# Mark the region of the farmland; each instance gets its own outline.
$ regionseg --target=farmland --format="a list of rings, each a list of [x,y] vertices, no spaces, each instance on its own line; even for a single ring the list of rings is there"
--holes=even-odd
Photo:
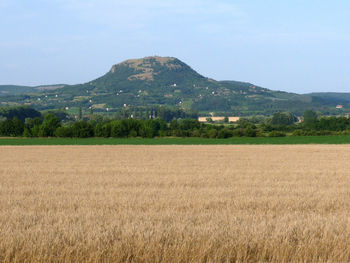
[[[169,146],[119,145],[115,146],[0,146],[0,262],[234,262],[238,261],[253,262],[260,261],[283,262],[350,262],[350,179],[348,169],[350,145],[175,145]]]
[[[350,135],[332,135],[330,136],[299,136],[277,137],[258,137],[254,138],[248,137],[234,137],[226,139],[193,138],[173,138],[169,137],[151,138],[75,138],[10,138],[0,137],[0,145],[240,145],[249,144],[253,145],[268,144],[286,145],[291,144],[350,144]]]

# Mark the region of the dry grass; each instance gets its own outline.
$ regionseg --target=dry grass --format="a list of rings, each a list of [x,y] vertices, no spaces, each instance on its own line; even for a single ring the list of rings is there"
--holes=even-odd
[[[271,261],[278,262],[350,262],[350,175],[349,168],[350,146],[313,146],[98,146],[78,147],[64,146],[0,147],[0,262],[241,262]]]
[[[140,59],[133,59],[127,60],[120,64],[114,65],[111,70],[112,73],[114,73],[117,67],[122,64],[134,69],[140,72],[140,73],[128,77],[128,80],[147,80],[152,81],[154,80],[154,76],[158,74],[160,72],[155,72],[154,69],[154,62],[158,63],[162,66],[172,70],[181,68],[183,66],[173,63],[176,59],[172,57],[162,57],[154,56],[152,57],[147,57]]]

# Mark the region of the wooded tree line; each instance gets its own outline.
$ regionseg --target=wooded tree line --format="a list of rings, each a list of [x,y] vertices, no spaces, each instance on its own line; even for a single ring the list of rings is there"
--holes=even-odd
[[[70,123],[61,123],[58,117],[49,112],[43,119],[37,117],[32,119],[27,119],[24,123],[17,118],[4,120],[0,122],[0,135],[4,136],[45,137],[74,137],[78,138],[99,137],[116,137],[120,138],[131,137],[137,137],[152,138],[158,136],[192,137],[215,138],[226,138],[234,136],[246,136],[253,137],[257,136],[258,131],[256,125],[247,125],[243,122],[242,125],[226,127],[224,125],[204,124],[195,119],[175,119],[170,122],[160,119],[139,120],[130,118],[121,120],[113,120],[98,122],[93,120],[89,121],[77,121]]]
[[[263,119],[258,123],[252,118],[241,119],[238,123],[232,124],[207,124],[201,123],[196,119],[191,119],[173,118],[171,121],[155,116],[151,119],[139,119],[135,118],[113,119],[100,118],[87,120],[80,120],[65,122],[61,120],[62,114],[53,112],[47,113],[43,116],[38,112],[29,108],[18,109],[13,108],[0,111],[7,114],[0,115],[0,136],[10,136],[15,137],[19,136],[30,137],[74,137],[78,138],[99,137],[139,137],[152,138],[158,136],[193,137],[214,138],[224,138],[245,136],[249,137],[264,136],[277,137],[289,135],[323,135],[345,133],[350,132],[350,119],[346,117],[318,117],[317,113],[308,109],[304,114],[302,123],[297,123],[298,119],[290,113],[286,112],[282,113],[277,111],[273,116]]]

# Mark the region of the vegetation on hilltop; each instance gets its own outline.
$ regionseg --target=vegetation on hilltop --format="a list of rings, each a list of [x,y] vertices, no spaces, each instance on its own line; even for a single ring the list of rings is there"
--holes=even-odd
[[[306,95],[270,90],[249,83],[233,81],[218,81],[201,76],[189,66],[176,58],[166,57],[148,57],[141,59],[129,60],[113,66],[109,72],[97,79],[83,84],[67,86],[55,89],[46,89],[40,92],[29,90],[23,94],[23,92],[12,92],[0,97],[0,103],[4,105],[18,105],[25,104],[40,110],[64,108],[81,108],[87,110],[91,108],[96,112],[118,111],[126,107],[132,108],[156,106],[162,106],[180,107],[186,110],[195,110],[201,113],[216,112],[224,112],[236,116],[269,115],[279,111],[288,111],[300,116],[307,109],[312,109],[327,114],[338,114],[350,111],[350,101],[341,100],[333,96],[329,98],[311,94]],[[340,102],[344,104],[343,110],[339,110],[334,107]]]
[[[53,90],[64,87],[66,85],[64,84],[54,84],[56,85],[51,85],[31,86],[8,85],[0,85],[0,96],[4,96],[21,95],[25,94],[38,93],[44,90]]]

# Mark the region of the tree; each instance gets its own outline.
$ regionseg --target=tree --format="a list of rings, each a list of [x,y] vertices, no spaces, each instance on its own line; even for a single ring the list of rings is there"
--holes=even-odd
[[[216,138],[218,134],[217,130],[213,128],[209,130],[208,133],[208,137],[211,138]]]
[[[13,132],[13,136],[20,136],[22,135],[24,130],[24,126],[23,122],[16,117],[12,120]]]
[[[5,119],[7,120],[1,122],[0,125],[0,135],[5,136],[13,136],[13,125],[12,120],[8,119]]]
[[[40,127],[42,123],[42,122],[41,118],[37,117],[35,118],[27,118],[25,122],[25,129],[27,130],[26,135],[26,136],[30,134],[33,137],[38,137],[39,135]]]
[[[284,126],[288,126],[294,124],[295,120],[296,122],[296,117],[289,112],[278,112],[274,113],[271,120],[271,124],[273,125]]]
[[[79,107],[78,119],[81,120],[82,120],[83,114],[82,113],[82,109],[83,108]]]
[[[91,124],[85,121],[77,121],[79,122],[75,122],[71,128],[73,137],[82,138],[84,138],[93,137],[94,133],[94,130]]]
[[[59,109],[55,110],[50,110],[46,112],[47,114],[51,113],[55,115],[60,121],[68,120],[70,117],[68,113],[65,110]]]
[[[220,139],[232,137],[232,132],[231,130],[227,128],[225,128],[221,129],[218,133],[218,138],[220,138]]]
[[[185,119],[179,122],[180,126],[179,124],[180,129],[185,130],[193,130],[195,128],[200,128],[200,122],[198,120],[192,119]]]
[[[14,119],[12,118],[16,117],[23,122],[24,122],[26,118],[30,118],[41,117],[41,113],[31,108],[24,106],[19,106],[14,107],[1,107],[0,110],[0,115],[9,119]]]
[[[179,128],[179,124],[177,120],[175,119],[173,119],[170,123],[170,128],[171,130],[175,130]]]
[[[303,115],[304,123],[305,127],[310,128],[315,128],[317,121],[317,119],[318,117],[316,112],[312,110],[306,110]]]
[[[32,137],[32,135],[31,131],[27,128],[25,128],[23,134],[24,137]]]
[[[71,126],[66,126],[68,127],[58,127],[55,132],[55,136],[60,137],[73,137],[73,131]]]
[[[111,123],[111,136],[114,137],[125,137],[125,134],[123,130],[123,127],[120,121],[114,121],[112,122]]]
[[[46,137],[54,136],[55,131],[59,126],[60,128],[60,121],[58,117],[51,113],[50,113],[45,116],[44,121],[40,127],[39,134],[39,136]]]
[[[256,137],[256,133],[257,134],[255,129],[252,128],[252,126],[248,126],[244,131],[244,136],[249,137]]]
[[[104,137],[106,138],[111,137],[111,127],[112,127],[110,123],[102,124],[103,123],[99,123],[95,126],[94,131],[94,135],[97,137]]]
[[[38,117],[34,118],[27,118],[25,121],[25,125],[26,127],[31,129],[32,128],[36,125],[40,126],[42,123],[42,119]]]
[[[153,138],[156,134],[157,130],[156,132],[154,125],[154,121],[150,120],[147,120],[143,122],[140,128],[140,135],[145,138]]]

